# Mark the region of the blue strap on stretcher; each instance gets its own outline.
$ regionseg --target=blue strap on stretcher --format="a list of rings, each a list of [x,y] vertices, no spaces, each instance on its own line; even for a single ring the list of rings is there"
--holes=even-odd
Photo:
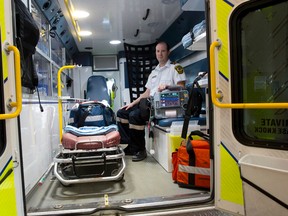
[[[86,136],[105,135],[113,131],[117,131],[118,129],[117,125],[115,124],[111,124],[113,125],[97,127],[98,126],[86,126],[78,128],[70,125],[68,125],[64,127],[64,131],[67,133],[70,133],[76,136]]]

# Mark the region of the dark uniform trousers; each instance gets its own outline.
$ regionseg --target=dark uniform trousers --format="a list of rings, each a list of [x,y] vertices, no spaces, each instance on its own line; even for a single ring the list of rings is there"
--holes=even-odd
[[[124,144],[128,144],[128,148],[132,153],[136,153],[140,151],[144,151],[146,149],[145,146],[145,127],[146,123],[149,119],[149,115],[143,115],[143,110],[140,109],[138,104],[133,107],[127,110],[123,109],[118,110],[117,115],[117,119],[118,129],[121,136],[121,143]]]

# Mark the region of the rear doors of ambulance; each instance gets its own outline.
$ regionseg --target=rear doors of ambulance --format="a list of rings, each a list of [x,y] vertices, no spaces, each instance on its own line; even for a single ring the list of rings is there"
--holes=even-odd
[[[216,188],[215,201],[217,208],[244,215],[287,215],[288,199],[288,190],[287,186],[288,178],[288,77],[288,0],[228,1],[217,0],[210,2],[211,39],[210,54],[210,74],[211,86],[210,91],[213,104],[213,126],[212,131],[215,149],[216,174],[215,179]]]

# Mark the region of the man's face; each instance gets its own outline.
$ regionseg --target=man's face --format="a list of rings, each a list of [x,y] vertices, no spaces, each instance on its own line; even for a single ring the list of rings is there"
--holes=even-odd
[[[156,50],[156,57],[160,65],[163,64],[165,64],[168,60],[169,50],[168,52],[167,47],[165,43],[159,43],[158,45],[157,43]]]

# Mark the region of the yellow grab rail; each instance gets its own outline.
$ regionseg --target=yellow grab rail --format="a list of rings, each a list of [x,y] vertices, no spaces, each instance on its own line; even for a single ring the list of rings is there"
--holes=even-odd
[[[73,26],[77,37],[78,41],[81,42],[81,38],[79,34],[80,30],[80,28],[78,24],[73,16],[73,14],[72,14],[74,10],[73,4],[72,4],[71,0],[64,0],[65,5],[67,10]]]
[[[76,65],[66,65],[68,66],[64,66],[59,69],[57,75],[57,82],[58,98],[58,106],[59,124],[59,128],[60,144],[62,140],[62,133],[63,135],[62,129],[63,125],[62,118],[63,113],[62,110],[62,96],[61,85],[62,87],[61,80],[61,74],[63,70],[68,69],[72,69],[76,67]]]
[[[17,102],[9,102],[8,107],[12,108],[16,107],[16,109],[13,113],[5,114],[0,114],[0,120],[7,119],[9,119],[17,117],[20,113],[22,109],[22,95],[21,76],[20,55],[20,53],[17,47],[16,46],[8,45],[7,45],[6,49],[8,52],[8,53],[12,51],[14,52],[14,59],[15,75],[16,101]]]
[[[222,97],[221,91],[218,91],[218,93],[216,93],[216,82],[215,61],[215,48],[221,46],[221,42],[219,41],[214,41],[210,46],[210,70],[211,90],[211,95],[212,103],[216,106],[220,108],[226,108],[247,109],[255,109],[259,108],[264,109],[270,109],[275,108],[279,109],[280,108],[288,108],[288,101],[287,103],[281,102],[283,103],[222,103],[217,100]]]

